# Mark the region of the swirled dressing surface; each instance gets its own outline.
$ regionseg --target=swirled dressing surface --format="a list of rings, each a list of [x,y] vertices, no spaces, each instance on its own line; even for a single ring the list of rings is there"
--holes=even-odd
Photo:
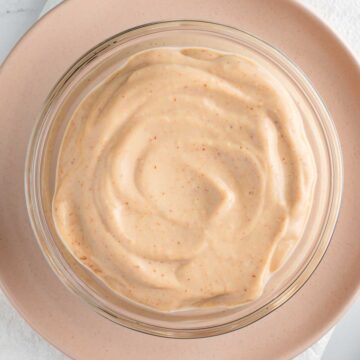
[[[270,274],[279,268],[302,235],[311,204],[316,174],[312,152],[304,132],[302,119],[291,97],[270,73],[259,65],[244,57],[221,53],[208,49],[186,48],[182,49],[160,48],[135,54],[124,66],[102,83],[85,98],[74,113],[65,134],[58,161],[55,195],[53,201],[53,217],[60,237],[72,254],[113,290],[137,302],[162,310],[172,310],[192,307],[233,306],[254,300],[261,295]]]

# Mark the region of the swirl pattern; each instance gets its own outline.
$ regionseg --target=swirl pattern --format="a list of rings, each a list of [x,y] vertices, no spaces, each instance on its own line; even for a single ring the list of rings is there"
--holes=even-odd
[[[117,293],[148,306],[162,310],[172,310],[191,307],[234,306],[253,300],[260,296],[270,275],[280,267],[302,234],[311,205],[316,173],[313,156],[304,132],[302,119],[292,98],[271,74],[259,65],[244,57],[198,48],[173,49],[161,48],[140,53],[130,58],[126,64],[88,95],[77,108],[68,126],[59,155],[55,193],[53,203],[53,216],[59,235],[74,256]]]

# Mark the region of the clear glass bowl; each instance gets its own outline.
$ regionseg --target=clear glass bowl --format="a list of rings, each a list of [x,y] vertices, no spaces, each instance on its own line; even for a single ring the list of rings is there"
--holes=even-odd
[[[143,25],[123,32],[101,43],[81,57],[61,78],[48,95],[31,137],[27,157],[25,176],[25,187],[27,206],[33,230],[43,253],[52,268],[64,284],[83,299],[99,313],[117,323],[136,330],[165,337],[196,338],[222,334],[248,325],[265,316],[283,304],[304,285],[320,262],[329,244],[336,222],[341,200],[343,181],[342,158],[338,137],[332,120],[319,96],[301,71],[285,56],[268,44],[242,31],[223,25],[199,21],[170,21]],[[286,263],[270,280],[260,298],[250,303],[230,309],[192,310],[170,312],[159,312],[133,302],[114,293],[78,262],[73,257],[63,245],[55,230],[51,212],[51,203],[54,190],[55,172],[59,149],[66,126],[78,104],[93,88],[125,62],[128,57],[142,50],[162,46],[181,47],[205,47],[244,55],[266,66],[284,85],[294,99],[303,117],[307,134],[314,154],[319,176],[316,186],[314,202],[304,235]]]

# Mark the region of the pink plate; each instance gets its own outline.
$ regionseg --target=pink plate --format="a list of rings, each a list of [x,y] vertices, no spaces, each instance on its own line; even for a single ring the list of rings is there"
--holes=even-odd
[[[360,286],[360,220],[360,198],[358,191],[360,180],[360,120],[360,70],[352,55],[328,28],[309,12],[293,1],[263,0],[151,0],[71,0],[58,7],[39,22],[21,41],[1,68],[0,77],[0,279],[5,292],[22,316],[46,339],[71,357],[78,359],[173,359],[221,359],[278,360],[291,358],[312,344],[335,323],[354,298]],[[343,204],[335,235],[323,260],[311,278],[299,292],[284,305],[266,317],[247,327],[228,334],[206,339],[190,340],[165,339],[142,334],[119,326],[100,316],[63,286],[50,269],[42,255],[30,228],[25,205],[24,190],[24,165],[26,149],[31,130],[47,94],[56,81],[71,64],[88,49],[111,35],[139,24],[168,19],[198,19],[214,21],[234,26],[258,36],[283,51],[306,73],[324,100],[333,116],[342,142],[345,164],[345,186]]]

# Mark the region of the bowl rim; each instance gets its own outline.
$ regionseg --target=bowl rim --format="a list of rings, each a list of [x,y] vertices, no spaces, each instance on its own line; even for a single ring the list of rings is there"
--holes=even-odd
[[[26,151],[24,185],[27,211],[31,226],[39,246],[48,263],[57,276],[65,286],[87,303],[98,313],[117,324],[140,332],[162,337],[186,339],[207,337],[219,335],[233,331],[258,321],[289,301],[307,282],[321,262],[330,244],[335,229],[341,206],[343,189],[344,167],[340,141],[332,118],[321,97],[302,70],[282,51],[256,36],[235,27],[215,22],[200,20],[179,19],[146,23],[122,31],[106,39],[94,46],[75,61],[62,75],[50,91],[35,122]],[[50,111],[54,101],[62,87],[80,70],[100,53],[111,47],[115,39],[124,39],[128,36],[146,28],[153,31],[165,30],[169,27],[183,25],[198,26],[200,30],[210,31],[200,27],[211,26],[214,32],[220,32],[245,37],[270,50],[278,57],[286,62],[292,73],[310,92],[326,119],[327,130],[331,135],[334,156],[330,159],[332,172],[330,201],[325,224],[321,233],[322,238],[327,231],[325,247],[318,243],[303,269],[289,285],[275,298],[246,316],[246,318],[259,314],[255,319],[244,324],[239,323],[241,319],[232,320],[223,324],[196,328],[168,328],[139,321],[122,315],[116,314],[97,304],[96,299],[84,295],[84,290],[89,294],[89,290],[82,287],[77,288],[68,278],[64,278],[64,274],[51,256],[47,242],[47,238],[39,227],[39,213],[34,210],[34,204],[38,205],[36,189],[39,190],[38,172],[39,168],[36,163],[36,152],[46,120],[46,115]],[[286,297],[273,306],[272,303],[280,297]],[[300,279],[301,283],[294,286]],[[334,174],[337,175],[334,182]],[[329,224],[329,218],[333,219]],[[334,191],[336,186],[338,192]]]

